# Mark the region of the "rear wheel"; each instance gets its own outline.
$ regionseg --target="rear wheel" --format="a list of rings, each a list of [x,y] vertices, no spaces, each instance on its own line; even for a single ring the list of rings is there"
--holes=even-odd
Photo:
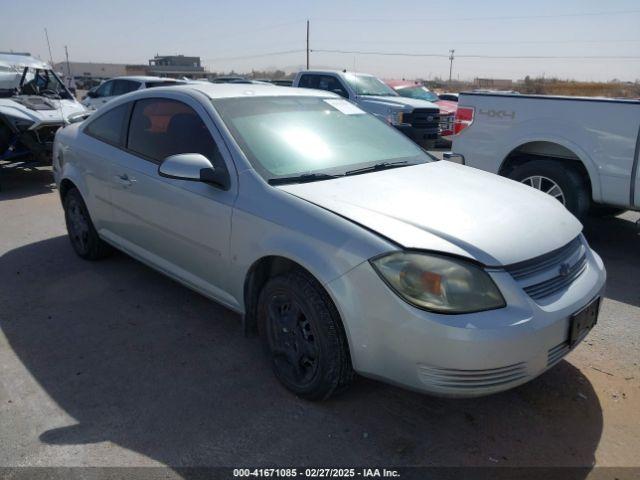
[[[63,201],[63,205],[65,213],[65,220],[70,241],[75,252],[82,258],[89,260],[97,260],[105,257],[112,253],[112,247],[101,239],[98,235],[89,215],[86,205],[79,192],[76,188],[71,188],[65,195]]]
[[[283,275],[271,278],[262,289],[258,302],[258,323],[275,375],[283,385],[297,395],[310,400],[324,399],[351,383],[353,375],[347,343],[337,311],[327,294],[319,283],[307,273],[300,271],[294,271]]]
[[[515,167],[509,174],[508,177],[544,192],[555,198],[580,220],[585,218],[589,210],[591,202],[587,184],[581,174],[569,165],[554,160],[533,160]]]

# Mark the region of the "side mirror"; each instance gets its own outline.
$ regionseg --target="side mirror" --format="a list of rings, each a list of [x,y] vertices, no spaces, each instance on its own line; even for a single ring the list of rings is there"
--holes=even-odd
[[[464,165],[465,165],[465,159],[463,155],[461,154],[450,152],[444,152],[443,155],[443,159]],[[455,159],[459,159],[459,161],[457,160]]]
[[[158,169],[159,175],[168,178],[192,181],[199,181],[212,184],[226,190],[230,189],[229,178],[226,171],[216,170],[208,159],[204,155],[196,153],[186,153],[169,156],[163,160]]]
[[[86,93],[86,97],[92,98],[96,98],[98,96],[96,91],[94,90],[90,90]]]

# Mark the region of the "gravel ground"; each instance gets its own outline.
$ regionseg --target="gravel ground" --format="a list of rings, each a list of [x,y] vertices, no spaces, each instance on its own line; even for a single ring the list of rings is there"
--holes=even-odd
[[[4,173],[0,202],[0,466],[98,466],[343,465],[586,466],[640,466],[640,355],[640,238],[636,212],[588,223],[585,231],[592,246],[601,254],[608,270],[609,283],[599,323],[580,347],[545,375],[515,390],[479,399],[451,400],[430,397],[362,378],[345,394],[322,403],[308,403],[283,390],[268,369],[259,340],[243,338],[238,316],[120,253],[102,262],[88,263],[75,256],[66,237],[61,207],[48,170],[32,172]]]

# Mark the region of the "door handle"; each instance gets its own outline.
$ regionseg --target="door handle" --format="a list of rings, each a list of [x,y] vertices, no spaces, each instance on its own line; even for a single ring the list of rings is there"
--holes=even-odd
[[[128,187],[132,185],[137,181],[133,178],[131,178],[125,173],[126,174],[122,174],[114,176],[114,180],[121,185]]]

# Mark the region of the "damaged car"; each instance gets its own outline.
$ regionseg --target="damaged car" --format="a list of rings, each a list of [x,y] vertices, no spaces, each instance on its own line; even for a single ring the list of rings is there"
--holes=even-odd
[[[84,119],[90,114],[75,98],[48,64],[27,54],[0,53],[0,161],[12,161],[28,159],[38,163],[50,163],[52,147],[56,131],[61,127]]]

